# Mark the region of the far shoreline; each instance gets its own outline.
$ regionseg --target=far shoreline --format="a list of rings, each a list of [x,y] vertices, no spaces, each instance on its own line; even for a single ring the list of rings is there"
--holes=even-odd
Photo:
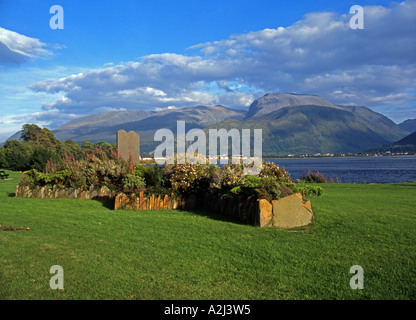
[[[263,160],[276,160],[283,159],[283,160],[290,159],[288,160],[295,159],[331,159],[350,158],[376,158],[405,157],[416,157],[416,155],[386,155],[378,156],[372,155],[374,156],[340,156],[328,157],[330,156],[324,157],[325,156],[318,157],[320,156],[300,157],[263,157]]]

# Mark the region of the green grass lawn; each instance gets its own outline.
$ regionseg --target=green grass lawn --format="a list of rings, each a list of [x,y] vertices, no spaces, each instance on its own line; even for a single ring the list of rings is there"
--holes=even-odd
[[[171,211],[146,212],[114,211],[109,204],[91,200],[20,199],[13,197],[19,173],[11,173],[11,180],[0,181],[0,225],[31,228],[27,231],[0,231],[0,299],[215,299],[410,299],[416,299],[416,183],[379,185],[325,184],[325,196],[311,199],[315,216],[314,223],[310,226],[294,230],[264,229],[232,222],[216,215],[197,212]],[[52,276],[48,271],[55,264],[64,268],[64,290],[52,290],[48,284]],[[361,265],[364,270],[364,290],[351,290],[349,283],[352,276],[349,272],[352,265]]]

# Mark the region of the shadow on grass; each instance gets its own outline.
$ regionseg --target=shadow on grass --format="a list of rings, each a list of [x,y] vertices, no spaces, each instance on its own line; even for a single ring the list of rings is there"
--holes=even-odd
[[[114,210],[115,200],[116,199],[94,199],[92,200],[97,201],[101,203],[103,207],[104,207],[110,210]]]
[[[7,193],[8,195],[8,197],[16,197],[16,193]]]
[[[206,210],[180,210],[204,217],[214,220],[219,221],[228,222],[241,225],[246,225],[253,226],[253,225],[247,222],[245,222],[235,217],[227,216],[219,213]]]

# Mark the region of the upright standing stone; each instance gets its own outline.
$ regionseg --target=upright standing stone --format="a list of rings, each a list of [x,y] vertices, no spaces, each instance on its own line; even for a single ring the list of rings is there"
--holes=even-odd
[[[139,164],[140,154],[140,137],[136,132],[132,131],[128,133],[124,130],[119,130],[117,133],[117,150],[120,156],[127,161],[128,161],[131,155],[133,158],[135,164]]]

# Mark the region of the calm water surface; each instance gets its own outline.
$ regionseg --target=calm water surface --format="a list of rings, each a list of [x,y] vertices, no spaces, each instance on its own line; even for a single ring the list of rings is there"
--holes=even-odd
[[[280,167],[284,167],[290,174],[291,178],[294,180],[300,177],[310,169],[313,173],[317,170],[326,177],[345,183],[395,183],[412,181],[416,181],[416,156],[404,156],[402,157],[369,157],[347,158],[315,158],[293,159],[263,159],[266,161],[277,163]]]

